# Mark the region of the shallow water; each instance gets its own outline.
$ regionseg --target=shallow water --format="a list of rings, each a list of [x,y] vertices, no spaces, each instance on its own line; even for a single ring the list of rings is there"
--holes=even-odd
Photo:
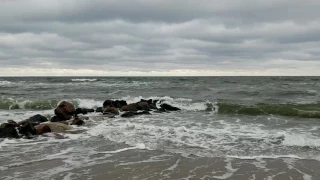
[[[123,99],[130,103],[145,98],[159,99],[182,109],[178,112],[164,113],[155,113],[129,118],[107,118],[98,113],[87,114],[89,119],[83,128],[87,132],[80,134],[64,134],[67,139],[57,139],[41,136],[34,139],[0,139],[0,170],[3,179],[155,179],[306,179],[320,179],[319,167],[320,163],[320,136],[319,132],[320,104],[319,100],[320,88],[320,77],[84,77],[45,77],[7,78],[1,77],[0,82],[0,123],[12,119],[19,121],[36,114],[53,114],[53,109],[60,100],[71,100],[77,107],[93,108],[100,107],[105,99]]]

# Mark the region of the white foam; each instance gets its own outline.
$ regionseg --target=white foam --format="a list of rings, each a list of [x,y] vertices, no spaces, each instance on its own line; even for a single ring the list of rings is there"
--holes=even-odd
[[[77,101],[79,105],[78,106],[82,108],[95,108],[100,107],[102,106],[104,101],[99,101],[91,99],[76,99],[76,101]]]
[[[151,99],[156,100],[160,98],[156,96],[147,97],[139,96],[135,97],[131,97],[130,95],[128,96],[126,96],[119,99],[124,100],[129,104],[138,102],[142,99],[147,99],[145,100]]]
[[[117,165],[115,166],[128,166],[136,164],[145,163],[147,163],[154,162],[152,163],[157,162],[162,162],[167,160],[157,159],[156,159],[152,157],[150,159],[146,160],[138,161],[130,162],[120,163]]]
[[[296,170],[298,172],[303,175],[304,180],[311,180],[313,179],[311,175],[310,177],[310,175],[303,172],[297,168],[296,167],[294,164],[295,162],[295,160],[289,159],[284,159],[284,161],[286,164],[287,165],[288,169],[292,170]]]
[[[9,146],[9,144],[15,143],[18,141],[15,139],[11,139],[5,138],[4,140],[0,142],[0,150],[2,147]]]
[[[163,150],[176,153],[189,154],[193,154],[199,156],[225,156],[225,152],[235,159],[238,154],[242,152],[241,149],[233,148],[240,143],[245,148],[253,149],[240,158],[310,158],[315,156],[304,155],[302,154],[297,155],[293,153],[289,155],[280,150],[287,148],[282,138],[286,139],[287,135],[284,131],[273,129],[269,129],[265,126],[259,126],[255,124],[241,124],[222,120],[220,121],[214,121],[209,124],[196,126],[193,122],[193,126],[188,125],[188,121],[183,121],[184,117],[179,117],[172,113],[166,114],[154,114],[151,116],[138,116],[130,119],[120,118],[116,118],[111,121],[104,121],[100,124],[88,130],[88,134],[95,136],[102,136],[114,142],[125,143],[133,147],[138,143],[143,143],[147,148]],[[262,148],[265,153],[261,154]]]
[[[71,79],[71,81],[76,82],[93,82],[98,80],[96,79],[92,79],[83,78],[79,79]]]
[[[302,132],[296,133],[287,133],[285,134],[285,138],[283,142],[284,145],[289,146],[302,146],[300,147],[307,146],[316,147],[320,147],[320,141],[319,137],[314,136],[308,132],[300,133]]]
[[[233,173],[237,171],[239,169],[234,169],[233,170],[232,165],[230,160],[229,162],[228,159],[226,159],[228,162],[227,163],[225,167],[227,170],[228,171],[224,174],[220,176],[213,176],[213,178],[220,179],[225,179],[230,178],[233,174]]]
[[[26,81],[13,81],[15,82],[6,80],[0,80],[0,86],[7,87],[11,87],[12,88],[13,87],[26,85],[25,84]]]
[[[70,139],[57,139],[51,138],[47,136],[38,136],[37,138],[31,139],[26,139],[22,138],[18,139],[10,139],[6,138],[5,140],[0,143],[0,147],[3,146],[3,147],[7,146],[14,147],[20,147],[24,146],[26,147],[32,145],[45,144],[59,142],[63,141],[67,141]]]
[[[169,148],[171,152],[193,154],[200,156],[217,156],[221,153],[221,149],[232,154],[236,154],[239,150],[234,148],[234,144],[238,144],[240,139],[243,139],[243,143],[247,143],[247,147],[252,146],[250,141],[257,142],[257,141],[271,149],[273,144],[269,143],[279,135],[273,131],[267,130],[263,130],[259,127],[254,125],[244,125],[240,127],[237,125],[224,122],[223,126],[218,128],[215,124],[204,126],[187,126],[187,122],[176,119],[170,114],[153,114],[152,117],[148,116],[139,116],[134,118],[126,119],[128,121],[123,121],[122,119],[110,121],[105,121],[89,130],[88,129],[88,134],[95,136],[103,136],[108,139],[115,142],[123,142],[131,146],[141,142],[151,149],[160,149],[162,150],[168,146],[176,146]]]
[[[118,93],[123,91],[121,90],[116,90],[113,92],[108,93],[108,95],[113,95]]]
[[[192,102],[193,100],[192,99],[184,98],[176,98],[177,102],[178,101],[184,102],[182,101],[187,102]]]
[[[75,168],[84,167],[108,161],[111,159],[106,158],[125,151],[137,149],[160,150],[166,152],[171,152],[185,154],[193,154],[198,156],[215,157],[220,156],[227,157],[226,170],[225,174],[214,177],[216,179],[227,179],[233,176],[235,170],[232,166],[230,158],[255,160],[252,164],[261,169],[268,170],[265,166],[263,159],[285,158],[294,160],[305,158],[294,154],[272,155],[272,152],[265,153],[270,155],[254,155],[253,151],[247,156],[237,156],[233,155],[243,153],[243,149],[234,148],[239,144],[245,145],[249,149],[261,148],[267,151],[276,149],[277,145],[273,146],[269,144],[269,139],[283,135],[287,138],[294,133],[285,133],[280,130],[269,129],[258,124],[240,124],[241,121],[222,120],[214,119],[208,123],[195,124],[191,113],[190,118],[186,120],[174,113],[154,114],[151,116],[138,116],[133,118],[127,119],[119,117],[108,121],[90,122],[96,125],[85,127],[88,129],[87,133],[75,134],[63,134],[72,140],[75,140],[95,136],[104,137],[112,141],[126,144],[130,146],[128,147],[112,151],[99,152],[91,147],[84,150],[82,146],[73,146],[65,150],[61,150],[45,158],[40,157],[34,161],[18,162],[12,161],[10,166],[21,166],[25,164],[44,160],[57,159],[61,159],[65,165],[47,170],[38,175],[34,175],[36,180],[41,175],[49,178],[60,173],[65,174],[65,178],[70,178],[64,173]],[[6,139],[0,143],[0,147],[23,148],[19,153],[34,151],[35,145],[40,144],[39,148],[46,147],[46,144],[53,146],[51,142],[63,142],[68,140],[59,140],[51,138],[42,138],[47,141],[22,140],[12,140]],[[238,141],[245,138],[262,140],[257,148],[257,144],[250,144],[250,141],[240,142]],[[158,159],[152,159],[145,161],[123,163],[119,165],[130,165],[141,162],[154,162]],[[169,171],[174,171],[180,161],[175,161],[177,162],[167,169]],[[91,154],[100,154],[98,158],[92,158]],[[303,173],[304,179],[309,180],[310,176]],[[6,170],[7,167],[0,167],[0,170]],[[302,137],[305,133],[295,134]],[[84,152],[79,155],[77,151]],[[251,179],[256,179],[253,175]],[[195,117],[199,116],[198,112]],[[309,157],[314,159],[314,156]]]
[[[107,83],[104,81],[100,81],[99,86],[102,87],[111,87],[124,89],[123,88],[137,87],[146,86],[151,86],[149,85],[153,83],[154,82],[141,82],[137,81],[129,82],[113,81],[108,81]]]
[[[200,111],[207,110],[211,108],[211,110],[217,109],[213,103],[209,101],[197,102],[192,102],[192,99],[179,98],[175,99],[168,96],[161,97],[153,96],[148,97],[138,96],[133,97],[129,96],[125,96],[125,97],[120,98],[120,100],[125,100],[128,104],[133,103],[139,102],[142,99],[146,99],[146,100],[150,99],[157,100],[161,101],[162,103],[166,103],[179,108],[183,110],[192,111]],[[100,107],[102,106],[105,99],[104,100],[84,99],[75,99],[70,101],[76,101],[79,105],[77,106],[84,108],[95,108]],[[19,102],[19,106],[23,107],[27,103],[32,101],[28,100],[24,100],[26,101]],[[117,91],[113,92],[117,94]],[[58,105],[61,101],[56,104]],[[112,100],[116,100],[118,99],[114,99]],[[159,104],[158,102],[158,106],[159,108]]]
[[[256,180],[256,175],[254,174],[251,175],[253,176],[250,176],[249,180]]]
[[[190,99],[180,98],[175,99],[168,96],[164,96],[166,97],[161,97],[158,99],[160,103],[165,103],[179,108],[183,110],[192,111],[200,111],[207,110],[211,108],[212,112],[215,108],[216,109],[213,104],[213,103],[207,100],[208,101],[198,102],[191,102],[194,100]]]
[[[0,123],[6,122],[8,120],[13,120],[17,122],[27,119],[32,116],[37,115],[35,114],[48,115],[52,116],[54,114],[53,110],[36,110],[38,111],[24,110],[18,109],[16,110],[12,110],[0,111]]]
[[[313,180],[312,176],[309,175],[304,173],[303,176],[304,180]]]
[[[136,97],[126,96],[127,97],[122,97],[121,100],[123,100],[127,101],[128,104],[133,103],[139,102],[142,99],[146,99],[146,100],[150,99],[155,100],[159,100],[159,102],[166,103],[184,110],[196,111],[199,110],[207,110],[208,107],[207,104],[213,104],[209,101],[199,102],[191,102],[193,101],[192,99],[184,98],[173,98],[169,96],[160,97],[156,96],[145,97],[141,96]],[[159,106],[159,103],[158,104]]]
[[[266,172],[267,172],[270,170],[266,167],[267,163],[264,159],[260,158],[256,158],[255,160],[257,160],[251,163],[257,167],[257,168],[262,169]]]
[[[97,152],[106,156],[133,149],[150,149],[183,154],[209,157],[226,156],[230,158],[249,159],[253,159],[258,160],[272,158],[291,158],[295,159],[304,158],[304,155],[286,154],[281,151],[282,155],[277,150],[278,147],[282,148],[292,145],[291,141],[297,137],[303,137],[315,140],[317,139],[308,132],[293,133],[295,130],[286,129],[287,132],[281,130],[271,129],[259,123],[250,124],[241,119],[218,119],[213,116],[201,115],[201,113],[186,113],[172,113],[154,114],[150,116],[137,116],[129,119],[118,117],[104,121],[95,122],[90,116],[95,115],[95,113],[89,114],[91,124],[87,128],[87,133],[75,134],[63,134],[69,139],[65,140],[56,140],[50,137],[45,141],[24,142],[6,139],[0,143],[0,148],[9,146],[26,148],[28,145],[33,146],[37,144],[43,145],[52,142],[60,142],[95,136],[104,137],[112,141],[129,145],[129,147],[113,151]],[[77,99],[80,107],[92,108],[96,106],[101,106],[103,102],[87,99]],[[4,113],[18,117],[29,117],[29,114],[34,116],[34,111],[24,111],[19,114],[14,114],[14,111]],[[192,104],[192,101],[187,99],[177,100],[171,97],[171,102],[178,104]],[[285,140],[279,145],[272,144],[272,141],[280,136],[285,136]],[[228,166],[228,173],[223,176],[219,176],[220,179],[229,177],[232,171],[232,167]],[[254,150],[240,156],[234,156],[243,153],[243,149]],[[300,146],[307,144],[310,145],[310,142],[300,143]],[[260,156],[262,148],[266,153]],[[242,149],[237,146],[246,146]],[[53,113],[52,110],[44,111]],[[210,118],[210,122],[207,122],[208,118]],[[75,162],[65,162],[68,163],[77,163]],[[139,98],[138,102],[141,97],[133,97]]]
[[[175,164],[165,170],[173,171],[177,168],[180,161],[180,159],[178,159],[175,163]]]
[[[0,85],[3,86],[12,84],[12,82],[11,81],[3,80],[5,81],[0,81]]]
[[[194,110],[205,110],[206,108],[206,103],[208,102],[198,103],[188,104],[182,105],[184,104],[180,102],[190,102],[193,100],[189,99],[177,98],[180,100],[176,100],[172,98],[168,97],[161,97],[153,96],[147,97],[139,96],[133,97],[129,96],[125,96],[125,97],[120,98],[120,100],[125,100],[128,104],[133,103],[139,102],[142,98],[143,99],[149,100],[147,99],[159,100],[161,99],[165,101],[166,102],[178,102],[171,105],[173,105],[177,104],[178,105],[180,104],[181,107],[186,107],[183,109],[189,110],[187,109]],[[102,103],[106,100],[100,100],[102,101],[91,99],[75,99],[75,100],[79,105],[79,107],[88,108],[93,108],[100,107],[104,104]],[[61,101],[57,103],[58,105]],[[112,100],[116,100],[118,99],[114,99]],[[114,92],[115,93],[118,91]]]
[[[253,160],[268,159],[273,159],[286,158],[301,159],[305,159],[296,155],[279,155],[263,156],[264,155],[258,156],[233,156],[227,155],[226,157],[238,159],[249,160]]]
[[[145,144],[141,143],[138,143],[136,146],[136,148],[141,149],[146,149],[146,148]]]
[[[59,156],[51,156],[49,155],[45,158],[37,159],[29,161],[27,161],[16,163],[9,164],[5,166],[1,167],[0,165],[0,169],[4,169],[8,168],[17,167],[32,163],[39,162],[47,160],[59,159],[63,159],[65,157]]]
[[[74,173],[68,173],[67,175],[63,177],[63,180],[71,180],[74,179],[70,177],[73,175],[77,175]]]
[[[205,102],[197,102],[199,103],[183,104],[177,104],[177,107],[184,110],[195,111],[203,111],[208,109],[207,103]]]
[[[136,149],[146,149],[145,145],[142,143],[137,144],[135,147],[130,147],[116,150],[114,151],[109,151],[99,152],[97,153],[106,154],[113,154],[125,151]]]
[[[76,140],[85,138],[89,138],[92,137],[84,133],[74,134],[66,133],[65,132],[64,137],[71,140]]]
[[[84,147],[79,148],[75,148],[71,147],[73,148],[68,148],[57,153],[50,155],[46,155],[42,158],[36,159],[32,161],[20,162],[9,165],[10,166],[21,166],[26,164],[31,163],[48,160],[56,159],[60,159],[60,163],[65,163],[61,165],[63,166],[58,166],[40,171],[36,173],[30,174],[33,177],[29,179],[52,179],[53,177],[54,176],[59,175],[65,172],[71,171],[72,169],[84,167],[91,166],[101,163],[105,163],[109,161],[106,157],[108,156],[106,156],[98,158],[91,157],[91,155],[96,154],[96,152],[90,148],[89,149]],[[3,168],[0,167],[0,169],[5,169]],[[67,177],[68,179],[68,176],[64,176]],[[99,160],[99,162],[96,161]]]

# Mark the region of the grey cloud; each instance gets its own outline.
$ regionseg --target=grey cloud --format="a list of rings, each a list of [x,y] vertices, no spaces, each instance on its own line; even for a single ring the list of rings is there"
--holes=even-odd
[[[85,68],[108,71],[113,70],[124,70],[151,71],[155,69],[162,71],[181,69],[187,69],[242,70],[281,69],[302,67],[301,62],[309,62],[305,65],[316,66],[320,61],[320,21],[318,17],[318,9],[320,2],[312,0],[303,1],[295,0],[290,1],[282,0],[261,1],[249,0],[219,1],[215,0],[183,1],[156,0],[152,1],[140,0],[125,1],[43,0],[32,0],[28,1],[15,0],[11,1],[0,1],[0,62],[2,67],[69,68],[74,69]],[[287,63],[276,64],[276,59]]]
[[[227,0],[223,1],[217,0],[183,0],[152,0],[154,1],[144,0],[116,1],[108,0],[104,1],[100,0],[70,0],[66,1],[62,0],[32,0],[28,1],[20,0],[15,0],[11,1],[3,1],[0,10],[1,22],[10,21],[51,21],[74,22],[84,22],[101,21],[113,19],[123,19],[133,21],[155,21],[176,22],[187,21],[191,19],[206,18],[212,17],[220,21],[234,22],[236,24],[243,22],[279,21],[291,19],[299,21],[304,21],[304,19],[318,19],[318,14],[317,12],[320,2],[316,0],[305,0],[307,1],[293,0],[289,1],[285,0],[272,0],[266,1],[244,0]]]

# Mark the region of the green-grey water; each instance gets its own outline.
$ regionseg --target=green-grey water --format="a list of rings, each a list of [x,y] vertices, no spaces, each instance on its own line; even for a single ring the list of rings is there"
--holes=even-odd
[[[77,107],[95,108],[101,106],[105,99],[120,99],[132,102],[150,98],[162,100],[180,108],[179,112],[145,115],[128,119],[119,117],[99,119],[100,114],[96,113],[88,114],[89,119],[86,123],[87,130],[84,134],[68,135],[67,139],[60,140],[42,136],[29,140],[2,139],[0,143],[0,170],[6,179],[28,178],[85,179],[89,178],[100,179],[237,179],[319,179],[320,175],[316,169],[320,167],[320,139],[320,77],[0,77],[0,123],[13,118],[17,121],[25,119],[35,114],[53,114],[53,110],[59,101],[64,100],[72,101]],[[29,170],[30,165],[34,171]]]

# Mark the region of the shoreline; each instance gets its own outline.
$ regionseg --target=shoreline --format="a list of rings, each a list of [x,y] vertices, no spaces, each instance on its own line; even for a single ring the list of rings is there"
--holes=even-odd
[[[118,151],[115,153],[102,153],[92,154],[82,162],[79,158],[79,164],[75,164],[76,161],[70,161],[75,154],[71,152],[67,153],[71,158],[64,159],[65,156],[54,159],[43,159],[15,166],[0,170],[3,177],[7,179],[15,179],[19,178],[30,179],[48,179],[46,178],[55,179],[125,179],[235,179],[239,180],[256,179],[269,179],[280,180],[290,178],[297,180],[303,180],[316,179],[320,178],[320,173],[318,170],[320,167],[320,161],[315,160],[295,159],[291,158],[255,159],[243,159],[219,157],[197,157],[193,156],[185,157],[178,154],[166,153],[160,151],[140,149],[129,149],[125,151]],[[94,159],[99,160],[94,163],[89,159]],[[71,164],[75,165],[71,168]]]

